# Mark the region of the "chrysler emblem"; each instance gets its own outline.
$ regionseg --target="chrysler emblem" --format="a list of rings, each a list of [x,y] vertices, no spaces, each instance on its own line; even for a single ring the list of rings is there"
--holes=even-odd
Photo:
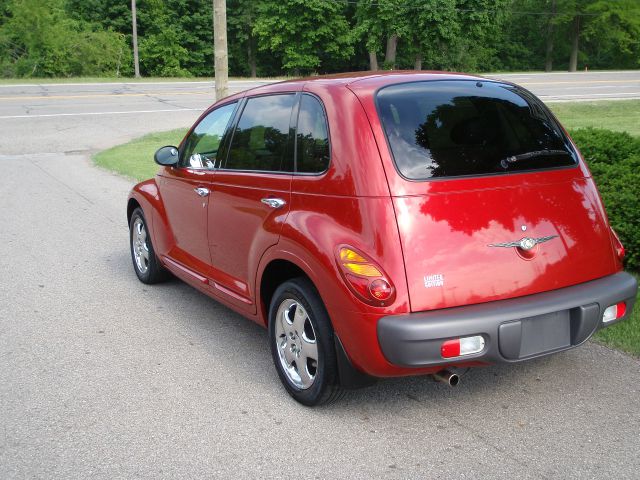
[[[512,247],[519,248],[526,251],[530,250],[537,245],[548,241],[552,239],[557,237],[557,235],[552,235],[550,236],[541,237],[537,238],[525,237],[517,241],[498,243],[487,245],[490,247]]]

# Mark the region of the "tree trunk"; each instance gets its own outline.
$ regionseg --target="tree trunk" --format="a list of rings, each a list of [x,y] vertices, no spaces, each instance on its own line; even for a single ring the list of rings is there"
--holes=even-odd
[[[423,56],[421,52],[419,53],[417,53],[415,57],[414,69],[417,70],[422,70],[422,64]]]
[[[136,0],[131,0],[132,22],[132,37],[134,60],[134,70],[136,78],[140,78],[139,57],[138,47],[137,28],[137,21]]]
[[[250,78],[256,78],[257,74],[256,69],[255,43],[253,35],[249,35],[248,42],[248,63],[250,71]]]
[[[394,69],[396,61],[396,54],[398,38],[397,34],[392,34],[387,40],[386,50],[385,61],[386,66]]]
[[[372,71],[376,71],[379,69],[378,64],[377,57],[377,53],[374,51],[370,51],[369,54],[370,70]]]
[[[550,15],[547,31],[546,58],[545,59],[545,71],[548,72],[552,71],[553,67],[553,60],[554,38],[554,22],[556,11],[556,0],[552,0],[551,5],[551,17]]]
[[[214,55],[215,85],[216,101],[220,100],[228,95],[228,60],[227,37],[226,4],[226,0],[213,0],[213,17],[214,39]]]
[[[574,73],[577,69],[577,62],[579,47],[580,23],[580,15],[575,15],[573,22],[573,35],[572,48],[570,56],[569,65],[569,71]]]

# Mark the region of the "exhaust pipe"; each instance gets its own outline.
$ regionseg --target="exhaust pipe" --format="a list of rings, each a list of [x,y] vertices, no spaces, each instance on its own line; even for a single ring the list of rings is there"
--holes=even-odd
[[[437,381],[449,385],[450,387],[454,387],[458,385],[460,381],[459,375],[448,370],[443,370],[433,374],[432,373],[432,378]]]

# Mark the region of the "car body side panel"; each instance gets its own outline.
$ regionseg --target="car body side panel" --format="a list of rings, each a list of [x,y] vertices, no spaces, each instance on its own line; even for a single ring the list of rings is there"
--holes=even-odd
[[[375,319],[385,315],[399,314],[410,310],[403,260],[391,197],[336,197],[297,192],[293,186],[291,209],[278,244],[270,253],[270,258],[278,258],[278,252],[285,252],[299,259],[310,268],[307,272],[317,288],[330,316],[333,325],[353,363],[363,369],[373,355],[380,354],[375,335]],[[348,244],[376,261],[392,281],[396,291],[396,301],[387,307],[374,307],[364,304],[353,295],[342,278],[336,259],[337,245]],[[366,318],[372,321],[364,328],[353,323],[355,318]],[[371,342],[364,338],[365,331]]]
[[[212,186],[211,201],[209,208],[208,239],[212,262],[212,286],[224,294],[232,297],[234,302],[241,301],[252,314],[256,311],[255,301],[257,292],[252,289],[258,262],[267,248],[278,243],[280,232],[289,211],[291,175],[285,174],[252,173],[217,170]],[[282,208],[274,209],[261,201],[268,198],[277,198],[286,202]]]
[[[156,182],[162,198],[170,229],[175,243],[167,254],[173,257],[181,258],[188,263],[191,268],[202,269],[211,262],[207,239],[207,211],[209,203],[209,196],[202,197],[195,192],[197,188],[209,188],[213,177],[213,172],[186,168],[169,168],[162,169],[156,178]]]

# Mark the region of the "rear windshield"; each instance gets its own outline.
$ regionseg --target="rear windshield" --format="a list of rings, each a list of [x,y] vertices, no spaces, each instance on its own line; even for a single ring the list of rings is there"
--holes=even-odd
[[[576,165],[577,157],[568,140],[545,106],[530,93],[515,86],[489,81],[454,81],[427,81],[393,85],[380,89],[376,99],[379,113],[397,168],[404,177],[414,180],[423,180],[431,178],[494,174],[562,167]]]

